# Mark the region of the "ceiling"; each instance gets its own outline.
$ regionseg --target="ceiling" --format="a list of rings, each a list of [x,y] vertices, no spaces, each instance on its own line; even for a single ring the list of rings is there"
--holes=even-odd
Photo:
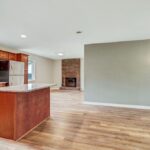
[[[0,44],[25,51],[54,59],[67,58],[80,58],[84,57],[84,44],[99,43],[119,41],[124,41],[146,39],[150,39],[150,0],[0,0]],[[20,35],[25,33],[28,37],[25,39],[21,39]],[[64,52],[64,56],[59,56],[56,54],[60,52]],[[84,32],[81,34],[75,34],[79,30]]]

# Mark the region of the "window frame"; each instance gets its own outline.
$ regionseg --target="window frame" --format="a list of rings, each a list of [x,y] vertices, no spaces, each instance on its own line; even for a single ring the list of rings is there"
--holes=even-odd
[[[35,81],[36,78],[34,77],[36,76],[35,73],[35,65],[36,67],[35,61],[31,60],[29,60],[28,63],[28,76],[29,74],[29,64],[32,64],[33,67],[32,72],[32,79],[29,79],[29,75],[28,78],[29,83],[30,82]]]

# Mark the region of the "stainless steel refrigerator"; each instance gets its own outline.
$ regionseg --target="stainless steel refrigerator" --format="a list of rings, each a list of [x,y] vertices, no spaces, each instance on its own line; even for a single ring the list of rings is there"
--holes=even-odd
[[[12,86],[16,85],[20,85],[24,84],[24,63],[22,62],[13,61],[9,61],[9,85]]]
[[[11,86],[17,85],[21,85],[24,84],[24,63],[22,62],[14,61],[0,60],[0,82],[4,82],[8,83]]]

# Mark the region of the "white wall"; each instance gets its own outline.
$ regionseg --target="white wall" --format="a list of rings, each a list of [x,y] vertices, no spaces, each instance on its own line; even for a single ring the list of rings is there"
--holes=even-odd
[[[60,60],[54,60],[53,63],[53,73],[54,81],[53,79],[54,83],[58,84],[57,85],[56,88],[60,88],[62,85],[62,61]]]
[[[84,59],[81,59],[81,68],[79,69],[81,69],[80,73],[81,83],[81,90],[84,91]]]
[[[19,52],[17,53],[21,52],[21,51],[14,49],[2,46],[1,44],[0,46],[0,50],[6,51],[14,53],[16,53]]]
[[[145,41],[141,41],[125,42],[105,44],[100,44],[86,45],[85,48],[85,100],[91,102],[109,103],[139,105],[150,105],[150,40]]]
[[[31,81],[33,82],[42,83],[54,83],[53,74],[53,60],[49,59],[39,56],[30,54],[29,59],[30,60],[34,61],[35,63],[35,81]]]

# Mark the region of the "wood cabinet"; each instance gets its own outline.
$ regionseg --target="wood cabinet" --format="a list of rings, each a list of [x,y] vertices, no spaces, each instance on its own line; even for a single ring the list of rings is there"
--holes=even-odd
[[[9,60],[13,60],[16,61],[17,59],[17,54],[13,53],[9,53]]]
[[[9,58],[9,53],[4,51],[0,50],[0,59],[4,60],[8,60]]]
[[[50,89],[48,88],[43,88],[45,89],[41,89],[29,92],[0,92],[0,137],[15,140],[19,139],[36,126],[50,116]]]
[[[4,51],[0,50],[0,60],[12,60],[17,61],[24,62],[24,74],[25,72],[24,77],[24,83],[27,84],[28,84],[28,55],[20,53],[17,53],[19,54]]]
[[[28,55],[20,53],[18,54],[17,55],[17,60],[21,61],[22,62],[27,62],[28,60]]]

